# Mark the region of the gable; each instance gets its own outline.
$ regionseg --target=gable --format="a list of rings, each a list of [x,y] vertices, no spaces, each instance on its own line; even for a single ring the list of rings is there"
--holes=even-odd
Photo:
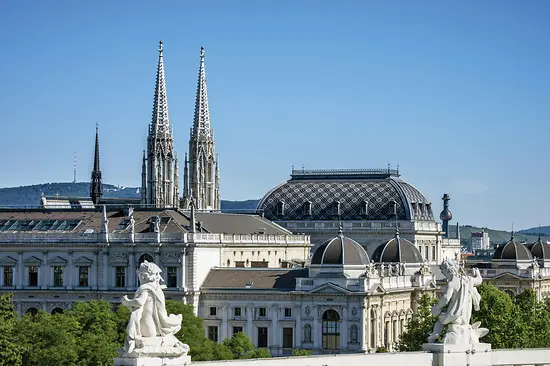
[[[13,266],[15,265],[17,261],[14,258],[7,256],[0,258],[0,266]]]
[[[526,278],[523,278],[516,275],[510,272],[506,272],[497,275],[491,278],[487,278],[487,280],[526,280]]]
[[[27,266],[39,266],[42,262],[39,258],[32,256],[30,257],[29,257],[24,260],[24,264]]]
[[[180,259],[177,253],[166,253],[161,261],[163,264],[168,265],[179,265],[180,263]]]
[[[113,264],[126,265],[128,264],[128,260],[124,254],[120,253],[115,253],[113,257],[111,258],[110,263]]]
[[[58,256],[57,256],[48,260],[48,265],[51,265],[64,266],[67,264],[67,260]]]
[[[309,291],[309,293],[333,294],[346,294],[351,292],[347,290],[331,283],[327,283],[320,286]]]
[[[369,291],[372,294],[382,294],[386,293],[386,291],[384,287],[381,284],[377,283],[372,286]]]
[[[75,265],[84,266],[91,266],[92,262],[89,258],[82,256],[74,260],[73,262]]]

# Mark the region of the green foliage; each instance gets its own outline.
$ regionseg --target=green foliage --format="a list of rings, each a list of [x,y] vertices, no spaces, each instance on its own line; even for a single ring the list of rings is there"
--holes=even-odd
[[[12,301],[12,294],[8,293],[0,296],[0,366],[22,366],[22,354],[23,350],[16,340],[14,342],[18,320],[18,316]]]
[[[235,334],[230,338],[226,338],[223,342],[223,345],[227,347],[231,352],[234,359],[241,359],[264,358],[268,358],[272,356],[267,349],[255,349],[250,339],[244,333],[240,332]]]
[[[308,356],[312,355],[312,351],[308,349],[294,349],[293,352],[293,356]]]
[[[422,350],[422,345],[427,342],[427,340],[432,331],[434,326],[437,321],[437,317],[431,314],[431,307],[438,301],[428,294],[425,293],[420,297],[417,309],[412,318],[407,324],[406,329],[399,340],[397,348],[398,347],[399,351],[418,351]]]
[[[381,347],[377,347],[375,351],[377,353],[388,353],[389,351],[386,347],[382,346]]]

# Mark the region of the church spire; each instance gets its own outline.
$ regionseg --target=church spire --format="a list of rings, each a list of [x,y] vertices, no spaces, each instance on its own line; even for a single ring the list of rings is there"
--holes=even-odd
[[[194,122],[193,126],[195,135],[210,135],[210,119],[208,101],[206,78],[204,62],[204,58],[205,52],[204,47],[201,47],[200,58],[200,66],[198,75],[198,79],[194,118]]]
[[[165,75],[163,59],[163,42],[159,40],[159,44],[158,53],[159,51],[154,99],[152,120],[151,124],[152,132],[155,134],[163,132],[167,133],[171,132],[168,110],[166,87]]]
[[[94,204],[96,204],[100,201],[103,192],[102,187],[102,180],[100,167],[99,150],[98,126],[96,122],[95,146],[94,153],[94,162],[93,169],[91,174],[90,197]]]

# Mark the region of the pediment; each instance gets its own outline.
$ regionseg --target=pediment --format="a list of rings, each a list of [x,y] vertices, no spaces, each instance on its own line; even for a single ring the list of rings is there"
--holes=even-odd
[[[128,264],[128,260],[126,256],[125,255],[121,253],[119,254],[117,253],[111,258],[110,263],[113,264],[126,265]]]
[[[38,258],[34,256],[30,256],[32,257],[29,257],[24,260],[24,264],[27,266],[37,266],[41,265],[42,262],[43,261]]]
[[[13,266],[15,265],[17,261],[14,258],[7,256],[0,258],[0,266]]]
[[[435,280],[431,280],[433,281],[430,281],[427,287],[427,289],[436,290],[438,288],[436,283]]]
[[[180,258],[177,254],[165,254],[165,255],[161,261],[164,265],[178,265],[181,263]]]
[[[510,272],[506,272],[493,276],[495,277],[490,278],[490,280],[497,280],[495,279],[502,280],[510,279],[512,280],[525,279]]]
[[[335,285],[331,283],[327,283],[320,286],[309,291],[309,293],[313,293],[332,294],[346,294],[351,292],[339,286]]]
[[[91,266],[92,262],[92,260],[86,257],[82,256],[80,256],[73,261],[74,264],[80,266]]]
[[[64,266],[67,264],[67,260],[61,257],[57,256],[48,260],[48,265]]]
[[[386,291],[384,287],[380,284],[378,283],[371,286],[371,287],[369,292],[372,294],[382,294],[386,293]]]

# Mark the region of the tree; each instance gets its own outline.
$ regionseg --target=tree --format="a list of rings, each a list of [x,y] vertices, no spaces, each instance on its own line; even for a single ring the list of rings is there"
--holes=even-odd
[[[246,334],[240,332],[235,334],[231,337],[224,340],[223,343],[232,353],[234,358],[237,359],[266,358],[272,357],[267,349],[255,349],[253,344]]]
[[[312,350],[306,349],[294,349],[293,352],[293,356],[307,356],[312,355]]]
[[[397,346],[400,351],[418,351],[422,350],[422,345],[427,342],[427,340],[432,331],[437,319],[437,317],[431,314],[431,307],[436,303],[436,299],[425,293],[420,297],[417,309],[412,318],[406,325],[406,331],[401,336]]]
[[[23,348],[14,340],[18,320],[18,316],[12,301],[13,294],[10,293],[0,296],[0,366],[22,366],[22,356]]]
[[[92,300],[89,302],[80,302],[75,304],[72,310],[68,312],[66,316],[72,317],[80,324],[80,332],[77,334],[78,338],[78,347],[79,365],[88,365],[101,366],[112,365],[113,358],[117,356],[117,349],[123,345],[120,341],[118,333],[118,319],[116,314],[112,311],[111,304],[104,300]]]

